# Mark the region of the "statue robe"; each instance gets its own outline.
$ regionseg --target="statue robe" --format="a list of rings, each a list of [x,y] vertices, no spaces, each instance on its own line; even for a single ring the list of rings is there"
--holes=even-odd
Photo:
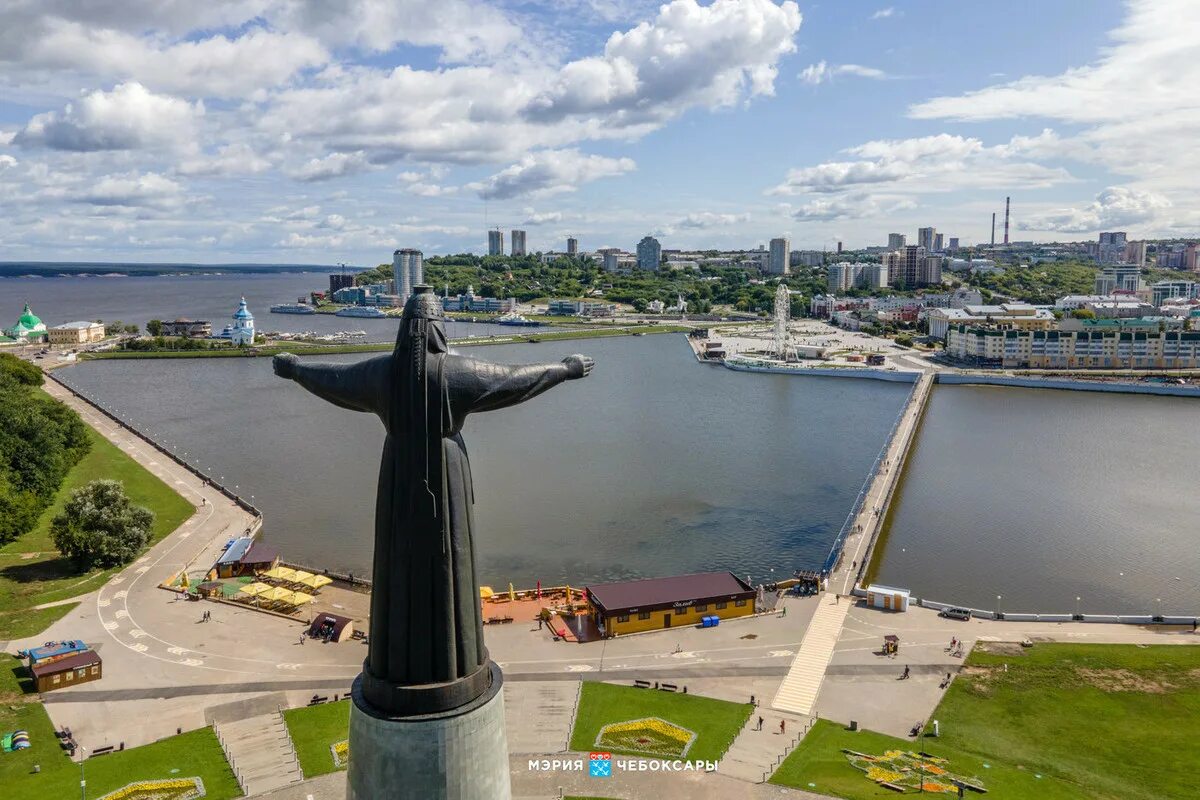
[[[399,347],[395,353],[348,365],[296,363],[293,378],[312,393],[343,408],[378,414],[386,430],[377,496],[369,648],[364,670],[364,697],[384,713],[412,715],[455,708],[481,694],[489,682],[472,537],[473,488],[469,460],[461,432],[467,414],[519,404],[568,379],[568,367],[563,364],[505,366],[444,352],[422,352],[423,363],[404,364]],[[424,368],[426,397],[403,401]]]

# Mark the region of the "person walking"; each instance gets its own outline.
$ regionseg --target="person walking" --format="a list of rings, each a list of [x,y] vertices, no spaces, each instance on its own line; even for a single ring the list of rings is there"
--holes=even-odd
[[[757,720],[757,726],[756,730],[760,732],[763,728],[764,720],[762,716],[759,716]]]
[[[910,675],[910,666],[906,665],[903,672],[901,679],[904,680],[909,679]]]
[[[304,633],[301,633],[299,637],[299,643],[302,647],[305,643],[305,637]]]
[[[781,719],[780,722],[780,729],[779,731],[781,735],[785,733],[785,720]]]

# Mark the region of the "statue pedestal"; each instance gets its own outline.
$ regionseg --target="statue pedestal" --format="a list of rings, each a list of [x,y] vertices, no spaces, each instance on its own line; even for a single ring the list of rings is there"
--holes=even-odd
[[[485,694],[463,707],[439,714],[415,717],[389,718],[378,716],[362,697],[359,676],[353,686],[349,739],[348,800],[380,800],[410,798],[425,800],[509,800],[511,796],[508,755],[504,719],[504,705],[501,671],[493,663],[493,683]]]

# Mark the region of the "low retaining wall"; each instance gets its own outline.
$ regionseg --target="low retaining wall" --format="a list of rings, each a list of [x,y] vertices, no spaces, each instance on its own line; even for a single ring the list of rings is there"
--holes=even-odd
[[[993,385],[1040,389],[1052,389],[1093,392],[1124,393],[1175,396],[1200,397],[1200,386],[1187,386],[1163,384],[1143,384],[1073,380],[1066,378],[1044,378],[973,374],[937,373],[935,380],[938,384],[957,385]]]
[[[735,364],[725,361],[724,366],[730,370],[750,372],[825,377],[846,377],[876,380],[890,382],[915,383],[922,373],[874,369],[868,367],[858,368],[810,367],[793,368],[762,366],[748,366]]]
[[[916,598],[916,603],[922,607],[940,611],[950,608],[967,609],[974,618],[1021,622],[1079,622],[1146,625],[1153,624],[1178,625],[1189,625],[1200,618],[1200,614],[1193,616],[1171,615],[1127,615],[1093,614],[1006,612],[976,609],[967,606]],[[852,594],[865,597],[867,591],[857,586]]]

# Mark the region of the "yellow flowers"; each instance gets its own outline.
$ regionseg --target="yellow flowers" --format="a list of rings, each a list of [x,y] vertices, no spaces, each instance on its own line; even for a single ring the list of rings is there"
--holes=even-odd
[[[134,782],[104,796],[98,800],[196,800],[205,796],[204,784],[199,777],[152,780]]]
[[[881,767],[873,766],[867,770],[867,775],[869,779],[877,782],[892,782],[899,780],[904,776],[901,773]]]
[[[344,767],[348,764],[349,746],[348,740],[341,740],[330,745],[332,755],[335,766],[339,767]]]
[[[851,765],[864,773],[868,779],[876,783],[886,783],[905,790],[921,789],[925,792],[953,794],[957,792],[953,782],[964,778],[949,772],[949,763],[946,759],[898,750],[888,750],[881,757],[845,749],[843,752]],[[969,783],[982,787],[978,778],[970,778]]]
[[[596,746],[612,749],[644,753],[658,756],[683,757],[695,740],[696,734],[692,731],[658,718],[644,718],[603,726],[596,739]]]

